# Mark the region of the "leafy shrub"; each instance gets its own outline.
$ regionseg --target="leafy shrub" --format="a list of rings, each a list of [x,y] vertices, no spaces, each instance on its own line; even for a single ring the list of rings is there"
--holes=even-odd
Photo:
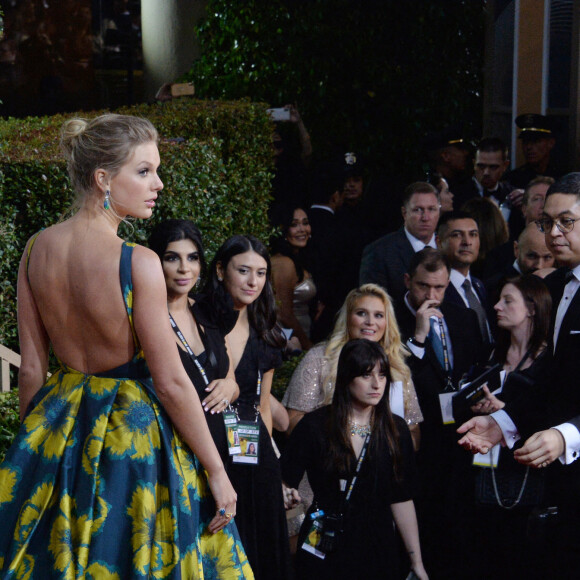
[[[294,357],[288,360],[284,361],[283,365],[275,372],[272,384],[271,392],[277,399],[281,401],[283,397],[289,382],[294,371],[305,354],[302,355]]]
[[[204,18],[196,29],[202,53],[185,78],[194,82],[197,94],[204,98],[231,99],[245,97],[279,106],[296,102],[311,134],[315,153],[353,150],[365,156],[371,166],[379,166],[404,180],[415,178],[423,160],[419,144],[425,133],[462,120],[471,137],[480,137],[483,92],[483,61],[484,27],[487,3],[483,0],[382,1],[320,0],[309,2],[289,2],[285,0],[246,0],[240,4],[228,0],[207,0]]]
[[[0,463],[3,459],[5,454],[20,426],[19,416],[18,393],[16,389],[8,393],[0,393]]]
[[[140,105],[123,109],[118,112],[148,117],[159,130],[161,162],[160,174],[165,186],[151,219],[120,228],[120,235],[126,239],[143,243],[153,225],[165,219],[177,217],[195,220],[202,231],[209,259],[226,238],[236,233],[252,233],[266,242],[271,232],[267,219],[267,212],[272,168],[271,139],[272,124],[266,112],[266,105],[244,101],[219,103],[183,99],[164,104]],[[16,306],[15,294],[18,263],[26,242],[32,234],[64,217],[73,201],[64,161],[58,147],[60,129],[64,120],[77,115],[58,115],[53,117],[0,120],[0,185],[2,193],[0,214],[0,342],[17,351]],[[80,113],[82,117],[93,117],[103,112]]]

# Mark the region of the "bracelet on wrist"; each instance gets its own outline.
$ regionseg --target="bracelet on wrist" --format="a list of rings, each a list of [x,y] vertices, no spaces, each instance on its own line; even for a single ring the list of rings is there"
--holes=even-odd
[[[415,346],[420,348],[424,348],[425,344],[424,340],[423,342],[418,341],[415,337],[410,337],[409,340],[410,343]]]

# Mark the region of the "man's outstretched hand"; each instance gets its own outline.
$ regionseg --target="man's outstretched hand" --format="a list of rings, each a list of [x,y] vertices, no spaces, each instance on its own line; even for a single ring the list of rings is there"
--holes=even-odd
[[[478,416],[469,420],[458,428],[457,432],[461,434],[466,434],[457,442],[462,446],[469,451],[473,453],[481,453],[486,454],[493,446],[502,441],[503,435],[498,423],[490,416]]]

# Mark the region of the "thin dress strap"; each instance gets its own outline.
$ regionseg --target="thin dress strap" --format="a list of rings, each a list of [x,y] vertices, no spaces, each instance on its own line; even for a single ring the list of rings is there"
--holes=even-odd
[[[29,264],[32,248],[34,244],[42,230],[41,230],[32,236],[28,244],[26,260],[26,273],[28,281],[29,283],[28,272]]]
[[[140,351],[140,346],[134,326],[133,313],[133,297],[132,274],[132,256],[133,250],[136,244],[128,242],[124,242],[122,248],[120,263],[120,278],[122,293],[130,324],[136,351]]]

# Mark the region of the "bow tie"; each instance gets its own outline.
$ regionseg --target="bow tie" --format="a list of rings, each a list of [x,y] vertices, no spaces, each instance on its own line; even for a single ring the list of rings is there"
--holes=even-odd
[[[568,269],[566,272],[564,277],[565,281],[566,284],[572,280],[575,279],[575,275],[573,270],[572,269]]]

